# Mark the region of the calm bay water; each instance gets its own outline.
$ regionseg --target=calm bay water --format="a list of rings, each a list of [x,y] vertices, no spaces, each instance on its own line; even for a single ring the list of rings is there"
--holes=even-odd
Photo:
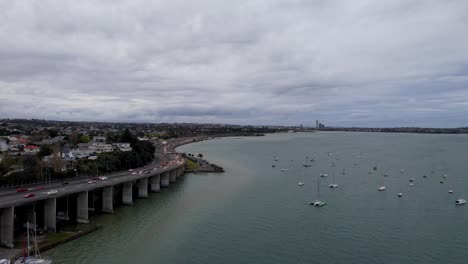
[[[176,184],[149,198],[136,200],[134,206],[118,207],[113,215],[94,216],[90,222],[104,224],[105,228],[94,233],[56,248],[45,254],[58,263],[283,263],[468,263],[468,205],[455,207],[454,200],[460,197],[468,198],[468,135],[437,135],[323,132],[268,135],[264,137],[216,139],[180,147],[179,151],[197,154],[202,153],[209,160],[225,168],[226,174],[188,174]],[[329,204],[319,209],[306,204],[316,198],[317,181],[319,173],[328,173],[329,177],[320,179],[321,188],[320,197]],[[309,168],[302,167],[306,156],[316,159]],[[339,187],[335,190],[327,188],[334,175]],[[272,168],[274,154],[280,156],[276,168]],[[448,174],[444,184],[439,183],[443,174]],[[369,174],[373,166],[379,167],[377,173]],[[376,191],[382,184],[388,189],[383,192]],[[409,186],[409,178],[415,178],[415,186]],[[397,198],[397,192],[403,192],[403,198]],[[281,172],[280,168],[288,168],[288,172]],[[453,189],[455,194],[448,194],[448,189]],[[336,158],[328,156],[328,152],[335,154]],[[305,182],[301,188],[296,183]]]

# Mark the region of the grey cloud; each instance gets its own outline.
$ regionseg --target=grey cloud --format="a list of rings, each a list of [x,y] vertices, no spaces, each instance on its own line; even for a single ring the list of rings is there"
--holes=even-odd
[[[468,37],[466,31],[468,4],[464,1],[406,1],[377,2],[368,0],[350,1],[224,1],[206,0],[190,2],[180,0],[168,1],[60,1],[45,0],[41,1],[0,1],[0,103],[0,115],[8,117],[52,118],[66,120],[178,121],[312,125],[317,118],[330,125],[412,125],[453,126],[467,125],[468,48]]]

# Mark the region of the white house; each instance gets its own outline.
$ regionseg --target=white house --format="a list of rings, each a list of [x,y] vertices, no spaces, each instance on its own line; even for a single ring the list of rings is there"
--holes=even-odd
[[[132,149],[130,143],[116,143],[112,144],[114,148],[114,150],[125,151],[132,151]]]
[[[0,139],[0,151],[8,151],[10,147],[6,140],[4,139]]]

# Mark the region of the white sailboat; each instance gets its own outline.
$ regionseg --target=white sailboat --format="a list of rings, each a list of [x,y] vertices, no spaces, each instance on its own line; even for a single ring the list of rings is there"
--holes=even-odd
[[[305,160],[305,164],[302,165],[305,167],[310,167],[311,165],[309,162],[309,157],[306,157]]]
[[[25,254],[25,256],[21,257],[14,262],[14,264],[51,264],[52,262],[51,260],[45,259],[42,258],[39,252],[39,249],[37,245],[36,234],[36,228],[34,225],[33,232],[34,232],[33,237],[33,244],[31,247],[30,242],[30,236],[31,230],[29,222],[27,222],[27,248]],[[34,256],[31,256],[30,253],[32,247],[34,247]]]
[[[320,177],[317,177],[317,199],[308,203],[310,204],[308,205],[312,205],[317,207],[321,207],[327,204],[326,203],[326,202],[320,200]]]
[[[329,184],[329,188],[330,188],[334,189],[338,187],[338,184],[335,183],[335,171],[333,171],[332,174],[332,182],[333,183]]]

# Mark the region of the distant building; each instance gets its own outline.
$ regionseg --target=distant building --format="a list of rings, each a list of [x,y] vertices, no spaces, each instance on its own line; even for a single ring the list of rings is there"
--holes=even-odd
[[[80,143],[78,144],[79,150],[83,150],[84,151],[88,150],[92,151],[96,153],[111,152],[114,150],[113,146],[110,144],[94,142],[92,143]]]
[[[8,151],[10,147],[6,140],[4,139],[0,139],[0,151]]]
[[[325,125],[324,124],[319,122],[319,120],[316,120],[316,129],[320,129],[325,128]]]
[[[124,151],[132,151],[132,149],[130,143],[113,143],[112,145],[114,148],[114,150],[126,152]]]
[[[106,137],[104,136],[97,136],[93,137],[93,142],[104,142],[105,144],[106,140]]]
[[[28,145],[24,147],[24,153],[26,154],[33,155],[39,152],[39,150],[40,150],[38,146],[34,145]]]

